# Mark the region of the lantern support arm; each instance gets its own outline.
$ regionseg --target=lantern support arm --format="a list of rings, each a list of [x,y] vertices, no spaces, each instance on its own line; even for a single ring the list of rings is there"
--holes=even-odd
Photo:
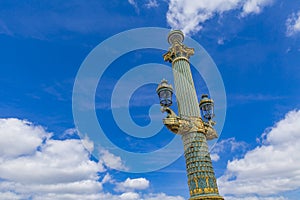
[[[178,117],[174,111],[168,107],[165,106],[161,108],[161,110],[164,114],[165,111],[168,115],[167,117],[168,117],[171,118],[169,117],[173,118],[176,117],[174,118]]]
[[[209,122],[204,122],[204,125],[205,135],[207,139],[207,140],[211,140],[219,137],[218,136],[218,135],[216,131],[213,127],[213,126],[217,123],[212,120],[207,121]]]
[[[167,117],[163,119],[163,122],[167,128],[171,131],[176,134],[183,134],[191,132],[200,132],[205,133],[207,140],[209,140],[217,138],[218,136],[213,126],[216,123],[211,120],[208,122],[204,122],[200,117],[182,116],[181,117],[177,116],[175,112],[171,109],[168,107],[162,107],[160,111],[165,112],[167,113]]]

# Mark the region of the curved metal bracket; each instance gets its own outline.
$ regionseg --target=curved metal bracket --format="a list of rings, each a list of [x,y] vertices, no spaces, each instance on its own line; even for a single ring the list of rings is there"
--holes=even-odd
[[[176,134],[183,134],[191,132],[200,132],[206,135],[207,140],[211,140],[217,138],[218,136],[215,130],[212,126],[215,124],[212,120],[207,123],[202,121],[203,120],[199,117],[182,116],[182,117],[177,116],[175,112],[171,109],[168,107],[162,107],[160,111],[165,112],[169,115],[164,119],[163,118],[163,122],[168,129],[172,132]]]
[[[168,107],[164,107],[160,110],[162,110],[162,112],[167,112],[168,115],[167,116],[163,121],[167,128],[171,131],[176,134],[182,134],[190,132],[205,132],[204,127],[204,125],[202,119],[199,117],[181,117],[177,116],[173,110]]]
[[[205,134],[207,139],[207,140],[211,140],[219,137],[218,136],[218,135],[216,131],[213,127],[214,124],[215,126],[215,122],[213,121],[209,121],[208,123],[204,123]]]

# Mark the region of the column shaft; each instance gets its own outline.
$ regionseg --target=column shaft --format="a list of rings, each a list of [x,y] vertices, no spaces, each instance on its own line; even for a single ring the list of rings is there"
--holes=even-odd
[[[190,132],[182,135],[182,138],[184,146],[184,154],[186,162],[186,166],[190,196],[191,196],[190,200],[205,199],[224,199],[219,196],[218,189],[210,155],[208,149],[206,138],[204,133],[198,132]],[[190,65],[187,59],[183,58],[177,58],[172,64],[173,68],[174,80],[178,110],[180,117],[195,117],[200,116],[200,110],[198,104],[195,88],[191,73]]]

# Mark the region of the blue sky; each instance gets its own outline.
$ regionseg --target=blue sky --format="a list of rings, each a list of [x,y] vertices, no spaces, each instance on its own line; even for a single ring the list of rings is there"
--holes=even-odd
[[[295,200],[300,198],[299,144],[300,140],[300,98],[299,94],[300,74],[300,1],[268,0],[225,0],[213,1],[205,0],[197,2],[185,0],[138,0],[84,1],[80,0],[62,1],[2,1],[0,3],[0,187],[0,199],[97,199],[154,200],[159,199],[176,200],[189,199],[184,159],[182,156],[171,164],[158,170],[141,173],[123,172],[129,169],[125,158],[108,148],[99,149],[96,143],[88,137],[92,133],[80,133],[80,138],[73,118],[72,103],[73,87],[79,70],[83,62],[97,45],[120,32],[143,27],[158,27],[170,29],[182,29],[185,33],[204,47],[216,64],[223,80],[227,98],[226,119],[218,140],[211,152],[221,195],[229,199],[284,199]],[[148,48],[129,52],[117,58],[109,65],[98,83],[95,96],[95,103],[97,118],[107,137],[120,148],[128,151],[148,153],[162,148],[176,137],[165,128],[148,138],[137,138],[124,131],[115,120],[112,110],[127,108],[134,122],[140,126],[161,122],[164,115],[160,113],[159,108],[150,106],[159,103],[155,92],[156,83],[141,85],[130,95],[125,93],[133,88],[133,83],[129,81],[121,87],[120,99],[111,107],[111,100],[114,88],[123,75],[138,66],[149,63],[157,63],[152,76],[159,78],[169,77],[165,69],[159,69],[158,64],[165,64],[162,58],[163,50]],[[198,96],[208,91],[207,86],[194,66],[192,70]],[[173,152],[157,158],[167,161]],[[121,97],[129,97],[129,107],[125,105]],[[147,79],[147,75],[135,77],[137,81]],[[99,154],[93,156],[88,152],[96,149]],[[162,40],[167,48],[166,36]],[[99,57],[99,68],[103,59]],[[176,111],[176,102],[172,107]]]

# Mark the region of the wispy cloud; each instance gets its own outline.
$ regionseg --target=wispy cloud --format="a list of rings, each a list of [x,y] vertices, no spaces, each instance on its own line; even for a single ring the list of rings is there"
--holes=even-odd
[[[1,20],[0,21],[0,33],[12,36],[13,34],[9,29],[5,23]]]
[[[228,98],[230,104],[230,101],[237,102],[241,104],[252,102],[263,101],[271,101],[278,100],[286,98],[285,96],[281,96],[266,94],[262,94],[258,93],[260,94],[230,94],[229,93]]]
[[[55,81],[50,85],[43,85],[43,91],[54,98],[59,101],[69,101],[71,100],[72,92],[72,87],[74,83],[74,80],[72,79],[68,79],[66,80],[60,81]],[[34,98],[36,96],[37,97],[41,98],[40,97],[38,94],[28,94]],[[36,95],[34,96],[32,95]]]
[[[286,35],[288,36],[292,36],[297,34],[300,33],[300,11],[296,12],[298,13],[292,13],[288,18],[286,21]]]
[[[216,162],[219,161],[220,157],[225,154],[231,154],[239,152],[241,154],[243,154],[246,150],[248,147],[247,143],[246,143],[242,141],[236,141],[236,139],[234,138],[227,138],[229,139],[225,139],[218,142],[214,145],[211,151],[211,159]]]
[[[134,0],[128,0],[129,4],[131,4],[135,9],[138,14],[139,12],[139,8],[136,1]]]
[[[159,7],[159,2],[158,4],[157,0],[152,0],[140,1],[132,0],[128,0],[128,3],[132,5],[135,9],[138,14],[140,13],[140,9],[143,8],[152,9],[150,8],[155,8]]]
[[[155,8],[159,6],[158,2],[156,1],[158,0],[149,0],[145,5],[145,7],[149,9],[150,8]]]
[[[234,138],[230,138],[222,140],[215,144],[212,150],[212,153],[223,153],[227,151],[231,152],[231,153],[237,150],[246,150],[247,146],[247,144],[245,142],[241,141],[236,141],[236,139]]]

